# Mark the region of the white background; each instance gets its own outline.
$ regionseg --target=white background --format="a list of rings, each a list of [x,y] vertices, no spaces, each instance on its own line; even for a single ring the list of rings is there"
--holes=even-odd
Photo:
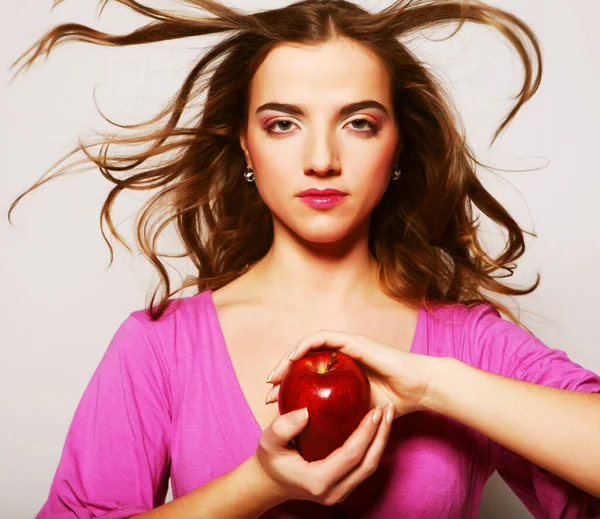
[[[143,308],[157,278],[150,264],[115,244],[115,262],[108,270],[109,253],[99,230],[99,211],[111,185],[96,169],[54,181],[24,198],[13,213],[13,227],[7,221],[8,206],[76,143],[77,136],[91,137],[93,130],[109,129],[94,108],[93,89],[103,113],[120,123],[134,123],[151,117],[178,88],[200,49],[215,40],[208,38],[119,49],[72,43],[56,49],[47,61],[41,60],[10,84],[9,65],[50,27],[70,20],[110,32],[130,31],[145,21],[118,5],[109,5],[102,18],[95,18],[95,2],[68,0],[51,13],[49,0],[5,0],[0,21],[0,155],[2,159],[0,183],[0,313],[1,327],[0,398],[1,426],[0,517],[16,519],[33,517],[46,498],[76,405],[117,327],[131,311]],[[534,294],[518,299],[524,320],[547,345],[565,350],[574,361],[600,374],[600,337],[597,312],[600,206],[599,146],[600,38],[597,28],[600,6],[596,0],[578,0],[568,3],[544,0],[499,0],[493,3],[523,18],[538,33],[546,64],[541,88],[491,150],[487,148],[491,137],[520,87],[521,69],[518,57],[497,34],[483,27],[467,26],[450,42],[424,42],[417,50],[446,80],[464,117],[471,143],[483,161],[503,169],[539,168],[529,172],[480,172],[485,185],[511,212],[523,228],[537,233],[538,238],[527,237],[528,249],[510,283],[530,284],[540,271],[543,283]],[[486,485],[480,514],[481,518],[532,517],[496,473]],[[115,224],[130,241],[136,213],[144,196],[126,194],[117,202]],[[284,1],[238,1],[228,3],[249,11],[282,6]],[[503,244],[490,228],[485,240],[499,252]],[[387,3],[362,2],[366,8],[380,9]],[[189,263],[171,263],[182,272],[189,272]],[[172,281],[177,285],[180,279],[172,270]]]

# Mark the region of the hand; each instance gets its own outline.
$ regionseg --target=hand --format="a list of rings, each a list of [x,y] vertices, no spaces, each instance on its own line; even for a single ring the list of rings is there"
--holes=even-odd
[[[294,499],[308,500],[329,506],[344,500],[356,486],[372,474],[378,466],[391,429],[392,417],[391,405],[387,410],[377,407],[367,413],[360,424],[344,444],[324,459],[313,462],[308,462],[302,458],[295,448],[290,445],[290,441],[301,432],[310,420],[306,419],[302,409],[278,416],[261,434],[259,445],[254,456],[259,466],[270,482],[274,483],[275,491],[283,501]]]
[[[302,339],[290,355],[280,360],[272,374],[266,381],[274,385],[267,396],[267,403],[276,402],[280,383],[291,362],[300,358],[312,349],[326,347],[339,350],[356,360],[364,369],[370,381],[372,390],[372,401],[375,406],[382,406],[391,402],[394,406],[394,416],[398,417],[408,413],[428,409],[425,404],[427,392],[435,372],[443,358],[432,357],[403,351],[372,340],[365,336],[325,330],[321,330]]]

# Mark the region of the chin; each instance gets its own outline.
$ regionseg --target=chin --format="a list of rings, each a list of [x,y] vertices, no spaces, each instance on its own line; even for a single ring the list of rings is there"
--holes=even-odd
[[[293,228],[292,229],[301,239],[307,242],[324,244],[329,243],[337,243],[347,238],[356,228],[356,226],[346,225],[344,226],[339,218],[338,221],[323,225],[305,226]]]
[[[366,225],[366,232],[368,233],[369,214],[359,214],[355,211],[334,211],[307,216],[305,212],[298,215],[295,211],[285,213],[284,218],[280,218],[272,211],[275,233],[280,232],[293,235],[305,242],[326,244],[339,242],[360,231],[361,223]]]

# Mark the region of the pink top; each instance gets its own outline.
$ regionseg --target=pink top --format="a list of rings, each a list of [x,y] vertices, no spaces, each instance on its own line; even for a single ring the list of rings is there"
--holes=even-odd
[[[194,296],[173,300],[162,319],[153,323],[141,309],[130,314],[117,330],[88,385],[75,412],[46,503],[35,518],[127,518],[164,504],[170,476],[175,499],[235,468],[255,452],[261,432],[238,383],[226,346],[210,290]],[[454,519],[477,518],[483,486],[496,469],[536,518],[600,518],[600,500],[586,493],[502,447],[473,430],[433,412],[416,412],[396,419],[377,473],[359,485],[344,502],[328,508],[308,501],[289,501],[268,511],[262,518],[359,518],[388,519],[392,517]],[[411,352],[439,357],[452,356],[469,365],[504,376],[571,390],[600,392],[600,377],[570,360],[562,350],[549,348],[519,326],[505,319],[487,303],[468,309],[462,304],[427,312],[421,306]]]

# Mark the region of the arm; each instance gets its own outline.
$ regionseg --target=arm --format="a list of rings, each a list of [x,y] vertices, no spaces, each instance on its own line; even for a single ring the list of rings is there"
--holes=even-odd
[[[210,519],[216,517],[224,519],[253,519],[258,517],[269,509],[281,503],[285,500],[271,479],[267,477],[254,456],[252,456],[230,472],[226,473],[193,491],[183,496],[153,510],[134,516],[137,519],[179,519],[184,517],[188,519]]]
[[[600,498],[600,394],[565,390],[517,380],[486,372],[470,366],[452,358],[447,358],[434,378],[423,403],[425,407],[462,423],[480,432],[494,441],[591,494]]]
[[[69,427],[60,459],[46,500],[35,519],[63,519],[101,517],[105,519],[124,519],[149,510],[164,503],[167,491],[170,466],[171,402],[168,370],[160,345],[149,340],[142,325],[131,315],[118,328],[82,396]]]
[[[245,518],[256,517],[285,499],[279,497],[281,493],[253,456],[231,471],[183,496],[165,505],[170,469],[170,457],[172,410],[168,365],[164,360],[161,345],[150,338],[141,323],[129,316],[116,332],[81,399],[68,432],[61,458],[46,501],[35,519],[63,519],[100,517],[104,519],[147,518]]]

